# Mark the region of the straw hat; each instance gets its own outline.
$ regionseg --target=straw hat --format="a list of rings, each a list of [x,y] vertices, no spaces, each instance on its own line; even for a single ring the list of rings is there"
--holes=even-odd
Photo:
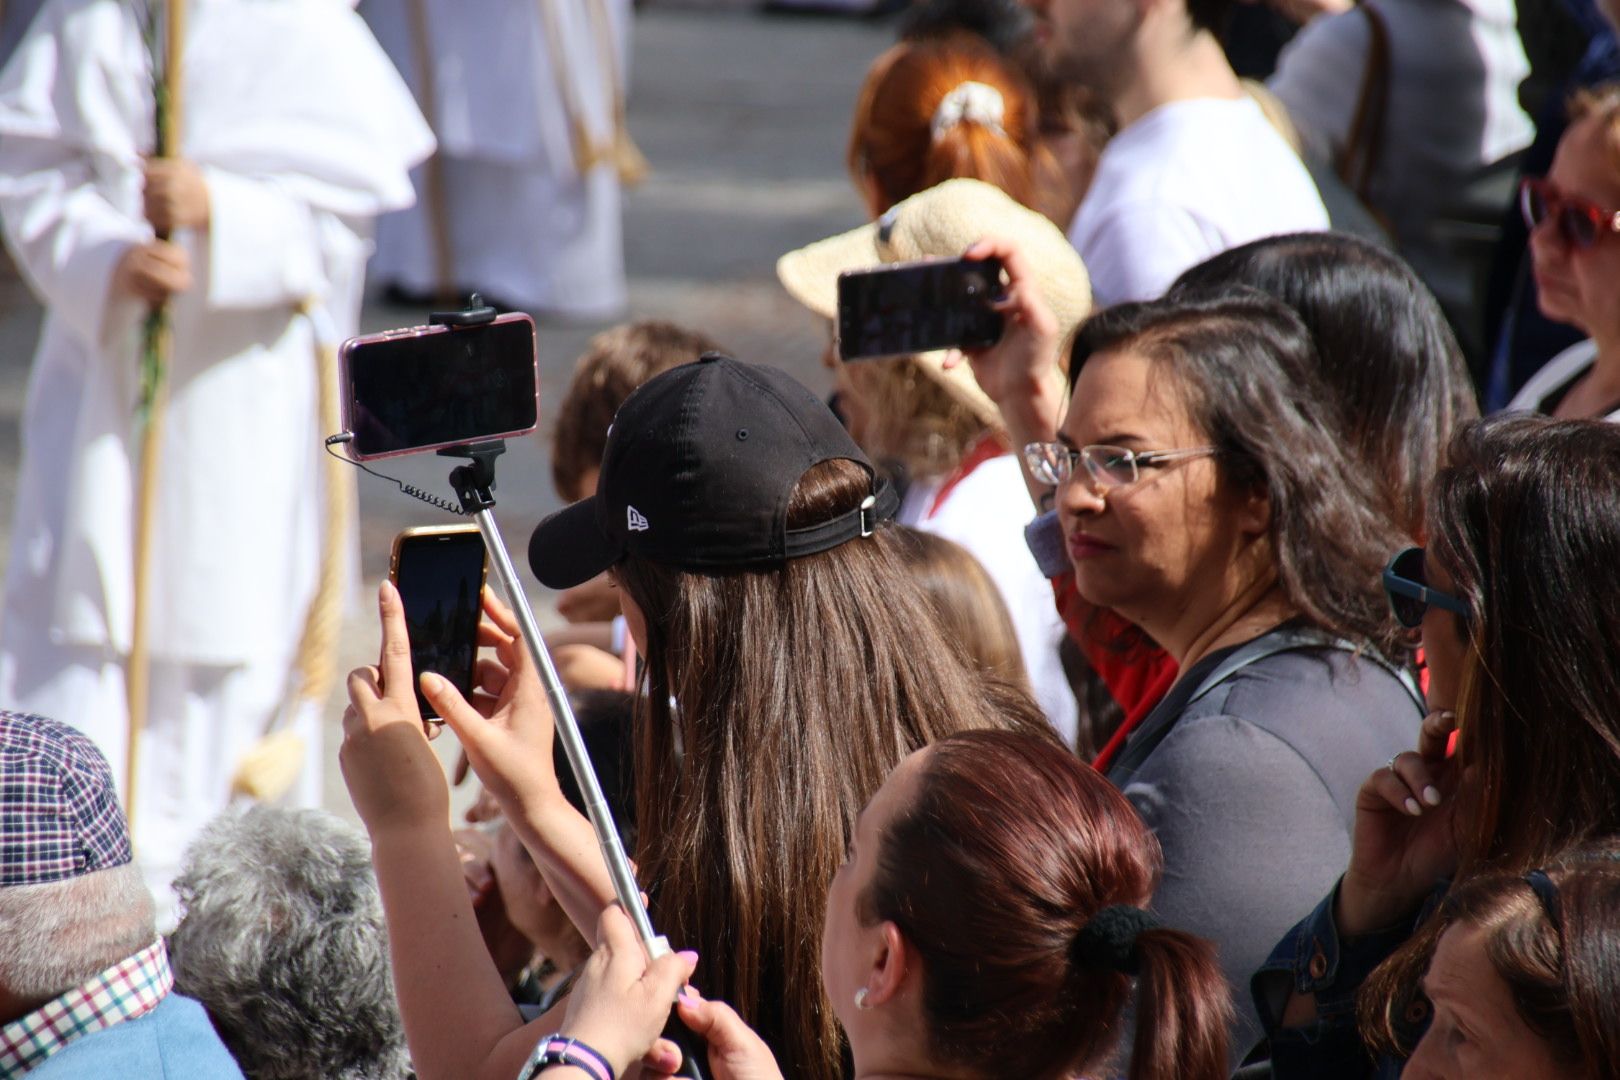
[[[1015,243],[1025,255],[1040,293],[1058,320],[1061,336],[1066,338],[1091,311],[1091,291],[1085,267],[1070,241],[1050,220],[1020,204],[998,188],[974,179],[951,179],[896,204],[877,221],[786,254],[777,261],[777,276],[788,292],[805,307],[831,320],[837,317],[837,277],[842,272],[919,259],[956,257],[984,236],[997,236]],[[998,409],[978,386],[967,363],[944,369],[945,352],[930,352],[914,357],[921,369],[989,425],[1002,426]]]

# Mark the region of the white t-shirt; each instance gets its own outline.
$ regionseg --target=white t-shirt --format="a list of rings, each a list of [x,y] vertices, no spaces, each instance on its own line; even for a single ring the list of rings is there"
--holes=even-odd
[[[955,485],[935,512],[929,513],[943,484],[939,481],[912,483],[897,514],[897,522],[956,542],[976,557],[994,582],[1009,611],[1035,699],[1067,744],[1073,747],[1078,719],[1077,705],[1057,652],[1065,632],[1050,584],[1037,565],[1025,541],[1023,527],[1036,515],[1015,456],[1009,452],[983,462]]]
[[[1068,232],[1086,265],[1098,306],[1159,297],[1183,271],[1226,249],[1271,235],[1328,229],[1328,215],[1308,171],[1251,98],[1207,98],[1172,102],[1156,108],[1114,136],[1101,155],[1095,177]]]
[[[1572,386],[1591,369],[1596,359],[1597,349],[1595,341],[1587,339],[1570,346],[1553,357],[1536,372],[1517,393],[1504,411],[1519,412],[1549,413]],[[1609,422],[1620,423],[1620,407],[1603,417]]]

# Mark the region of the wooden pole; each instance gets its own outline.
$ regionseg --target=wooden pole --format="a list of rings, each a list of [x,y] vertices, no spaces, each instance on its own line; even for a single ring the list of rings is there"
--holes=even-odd
[[[134,593],[131,647],[126,669],[128,725],[126,755],[126,813],[134,843],[141,739],[148,717],[150,698],[150,670],[151,562],[167,398],[167,369],[172,350],[172,330],[165,305],[160,305],[149,314],[145,347],[155,353],[157,364],[150,398],[139,426],[140,447],[133,542]],[[157,104],[157,156],[171,158],[177,156],[182,112],[182,65],[185,30],[185,0],[168,0],[165,12],[162,94]],[[168,239],[165,231],[158,239]]]

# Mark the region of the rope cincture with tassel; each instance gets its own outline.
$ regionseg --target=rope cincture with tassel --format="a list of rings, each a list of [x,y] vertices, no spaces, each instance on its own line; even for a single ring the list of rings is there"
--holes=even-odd
[[[335,455],[322,455],[323,493],[321,546],[316,591],[310,602],[292,668],[293,686],[287,700],[269,723],[262,738],[240,759],[232,779],[231,796],[267,803],[279,800],[293,786],[306,758],[305,739],[290,723],[304,703],[323,704],[337,680],[337,645],[343,624],[350,523],[354,512],[354,480],[352,472]],[[308,319],[314,332],[318,386],[317,403],[321,432],[331,433],[341,429],[337,329],[317,299],[308,297],[299,307],[300,315]]]
[[[640,184],[649,175],[650,165],[631,137],[626,124],[624,83],[612,34],[601,0],[580,0],[586,7],[602,68],[606,75],[612,103],[611,112],[613,129],[608,139],[598,140],[592,136],[583,114],[561,36],[561,25],[553,5],[563,0],[538,0],[561,102],[568,119],[576,170],[582,177],[601,164],[612,164],[621,182],[628,186]]]
[[[167,397],[167,369],[172,350],[172,334],[167,303],[154,306],[144,322],[139,366],[140,390],[134,421],[140,448],[133,541],[133,603],[130,650],[124,673],[128,719],[125,761],[125,806],[131,840],[134,845],[141,737],[147,722],[150,699],[150,663],[151,561]],[[145,34],[153,68],[155,147],[158,158],[175,158],[180,145],[182,66],[185,26],[185,0],[169,0],[165,7],[163,49],[159,63],[155,20],[149,7]],[[169,239],[165,229],[157,239]]]

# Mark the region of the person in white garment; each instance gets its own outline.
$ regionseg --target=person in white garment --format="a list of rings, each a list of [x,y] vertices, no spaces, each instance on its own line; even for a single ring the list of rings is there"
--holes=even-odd
[[[382,218],[370,275],[409,296],[461,296],[475,290],[503,306],[581,320],[605,320],[621,316],[627,304],[619,194],[621,177],[634,178],[642,164],[623,128],[630,14],[629,0],[369,0],[360,10],[411,86],[438,138],[438,154],[413,174],[421,197],[414,207]]]
[[[1305,166],[1238,81],[1215,35],[1231,0],[1022,0],[1036,15],[1036,38],[1044,59],[1057,77],[1072,80],[1092,90],[1113,112],[1118,131],[1103,150],[1092,182],[1068,231],[1088,269],[1098,306],[1158,297],[1181,272],[1224,250],[1268,235],[1328,229],[1328,215]]]
[[[22,459],[0,621],[0,706],[64,717],[94,738],[124,785],[128,726],[124,678],[133,629],[133,523],[139,478],[136,414],[141,326],[150,304],[168,299],[173,333],[152,552],[149,719],[139,745],[133,824],[137,860],[165,910],[173,871],[195,830],[224,806],[241,756],[278,720],[304,735],[307,762],[290,799],[310,804],[319,797],[319,739],[313,705],[292,706],[293,661],[317,584],[322,515],[316,340],[355,332],[371,219],[413,200],[407,169],[431,152],[432,137],[400,79],[359,18],[340,0],[187,0],[178,157],[153,160],[153,90],[137,5],[110,0],[49,0],[0,78],[0,219],[14,260],[47,308],[22,419]],[[156,240],[155,226],[173,228],[171,240]]]
[[[1518,102],[1518,86],[1531,71],[1516,26],[1516,0],[1373,0],[1346,12],[1312,18],[1283,50],[1267,86],[1284,105],[1306,152],[1331,169],[1353,154],[1351,184],[1387,226],[1401,252],[1450,312],[1466,310],[1471,298],[1470,267],[1453,253],[1435,227],[1435,218],[1462,196],[1461,188],[1480,171],[1530,145],[1535,127]],[[1379,31],[1388,45],[1382,85],[1388,90],[1379,138],[1353,136],[1357,111],[1369,84],[1368,52]]]

